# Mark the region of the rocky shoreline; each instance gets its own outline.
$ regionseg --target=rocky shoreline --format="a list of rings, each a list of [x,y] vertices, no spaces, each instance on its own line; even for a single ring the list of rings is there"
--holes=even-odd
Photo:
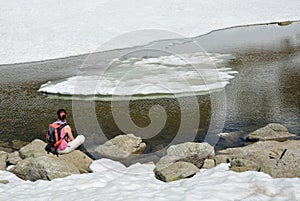
[[[245,139],[250,143],[246,146],[221,150],[216,152],[214,148],[207,143],[188,142],[170,146],[162,157],[158,158],[158,161],[155,165],[154,173],[156,178],[163,181],[168,182],[191,177],[202,169],[207,169],[212,168],[222,163],[230,163],[230,170],[238,172],[249,171],[258,171],[266,173],[275,178],[288,177],[286,178],[300,177],[300,152],[299,154],[300,140],[294,140],[296,135],[289,133],[287,128],[279,124],[272,123],[249,134]],[[4,151],[0,151],[0,170],[5,170],[13,173],[22,179],[32,181],[41,180],[52,180],[56,178],[62,178],[74,174],[91,173],[89,166],[94,161],[81,151],[76,150],[68,154],[58,156],[46,153],[44,149],[46,143],[37,139],[15,152],[9,153]],[[137,137],[132,134],[120,135],[97,147],[95,151],[102,157],[120,161],[124,163],[127,161],[139,161],[138,159],[143,157],[146,145],[139,136]],[[0,183],[4,184],[10,182],[1,180]],[[219,134],[224,136],[225,134]]]
[[[40,179],[45,180],[52,180],[56,178],[62,178],[74,174],[87,173],[91,172],[89,167],[93,160],[86,155],[82,152],[78,150],[73,151],[69,154],[61,155],[57,156],[52,154],[48,154],[44,149],[46,143],[38,139],[36,139],[29,144],[23,147],[18,151],[13,152],[9,153],[2,151],[0,153],[0,170],[7,170],[13,173],[22,179],[26,180],[35,181]]]

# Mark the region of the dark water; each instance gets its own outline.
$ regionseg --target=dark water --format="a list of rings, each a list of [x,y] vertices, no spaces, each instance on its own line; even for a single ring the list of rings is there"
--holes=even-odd
[[[157,131],[155,125],[147,129],[136,129],[127,124],[122,108],[127,107],[125,102],[120,101],[114,104],[115,113],[120,120],[125,119],[121,130],[116,124],[111,101],[76,101],[52,98],[36,92],[42,84],[50,80],[57,80],[77,75],[86,55],[75,57],[30,63],[0,66],[1,71],[0,88],[1,99],[0,106],[0,136],[1,134],[0,149],[9,151],[20,148],[23,141],[28,142],[36,138],[43,139],[47,128],[47,124],[55,120],[57,108],[66,108],[68,112],[68,121],[76,133],[84,134],[87,138],[86,146],[89,151],[93,151],[94,147],[123,132],[129,133],[133,132],[143,138],[148,144],[147,152],[154,152],[172,143],[194,140],[199,141],[209,141],[208,134],[215,137],[211,142],[220,148],[244,145],[243,137],[249,132],[272,122],[282,123],[293,133],[300,135],[300,25],[298,21],[288,26],[267,25],[240,27],[216,31],[203,36],[190,39],[162,41],[149,44],[148,47],[158,47],[185,53],[191,53],[197,51],[191,44],[196,41],[208,52],[229,53],[236,58],[229,61],[228,66],[239,72],[226,87],[224,91],[196,97],[199,111],[190,106],[193,98],[185,97],[179,98],[163,98],[152,100],[138,100],[130,102],[129,115],[135,125],[140,128],[146,128],[156,119],[161,119],[163,108],[166,115],[165,122],[161,130]],[[107,60],[113,59],[124,50],[94,54]],[[218,138],[215,134],[220,131],[235,132],[230,138]],[[158,105],[162,107],[154,109],[151,120],[149,114],[150,108]],[[200,115],[200,122],[192,121]]]

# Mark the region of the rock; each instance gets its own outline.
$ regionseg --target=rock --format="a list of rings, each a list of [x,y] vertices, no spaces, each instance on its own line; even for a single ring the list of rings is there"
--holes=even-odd
[[[240,132],[231,132],[227,133],[218,133],[219,139],[216,145],[215,144],[215,149],[218,150],[224,149],[230,147],[239,147],[244,145],[245,143],[245,139],[241,136],[244,135]]]
[[[215,160],[215,164],[218,165],[222,163],[230,163],[230,159],[231,160],[234,158],[229,155],[225,154],[224,155],[224,150],[222,150],[216,154]],[[226,150],[228,150],[227,148]]]
[[[285,142],[269,141],[260,141],[256,143],[252,144],[248,146],[237,148],[231,148],[224,150],[220,151],[216,157],[216,163],[218,164],[225,161],[231,163],[231,169],[235,171],[254,170],[261,171],[270,175],[275,178],[279,178],[284,177],[288,178],[295,177],[300,177],[300,154],[299,149],[300,145],[300,141],[294,140],[290,140]]]
[[[188,143],[184,143],[170,146],[167,150],[167,155],[161,158],[159,162],[155,165],[159,170],[168,166],[173,163],[180,161],[189,162],[193,164],[200,169],[203,165],[205,159],[210,159],[214,157],[215,155],[214,148],[210,145],[208,143],[204,143],[186,142]]]
[[[53,158],[45,156],[39,156],[35,158],[31,157],[25,159],[19,162],[17,165],[10,169],[10,173],[11,172],[15,174],[19,177],[25,180],[35,181],[40,179],[47,180],[52,180],[56,178],[62,178],[68,176],[72,174],[78,174],[80,173],[78,169],[71,163],[69,163],[65,161],[57,160]]]
[[[214,167],[215,167],[215,160],[213,159],[206,159],[204,162],[203,167],[201,168],[206,169],[210,169]]]
[[[0,184],[8,184],[10,182],[7,180],[0,180]]]
[[[272,130],[277,131],[288,132],[288,129],[284,126],[280,124],[276,123],[270,123],[265,127],[270,127]]]
[[[251,133],[246,137],[246,140],[251,142],[262,141],[272,140],[281,141],[285,141],[291,138],[297,136],[288,132],[288,129],[284,126],[280,124],[272,123],[270,123],[270,124]]]
[[[170,146],[167,150],[167,155],[163,157],[156,163],[156,167],[154,171],[156,178],[160,179],[163,181],[174,181],[173,177],[179,179],[188,177],[196,173],[203,166],[205,159],[212,159],[215,155],[213,147],[207,143],[200,143],[188,142],[184,143]],[[187,167],[191,168],[192,171],[189,170],[186,174],[182,173],[183,169],[178,171],[177,173],[174,169],[175,167],[182,168]],[[169,176],[165,176],[167,173],[171,175],[178,175],[177,177]],[[198,170],[196,172],[195,166]],[[177,163],[182,162],[184,163]]]
[[[78,169],[80,173],[88,173],[93,171],[89,168],[89,167],[93,160],[87,156],[87,155],[82,152],[78,150],[75,150],[70,153],[62,155],[59,155],[59,157],[55,156],[57,155],[50,154],[47,156],[59,161],[60,161],[64,163],[68,163],[73,165]]]
[[[44,148],[45,148],[46,144],[46,143],[41,140],[37,139],[35,139],[35,140],[23,147],[19,150],[20,155],[22,159],[28,158],[30,157],[34,157],[43,156],[47,155],[47,153]]]
[[[119,135],[103,144],[103,145],[98,146],[95,151],[101,155],[103,157],[109,158],[115,160],[123,160],[127,159],[135,154],[142,154],[146,147],[146,144],[141,141],[143,140],[139,137],[137,137],[132,134],[128,134],[126,135]]]
[[[70,153],[57,156],[50,153],[48,154],[44,149],[46,145],[46,143],[40,140],[36,139],[29,144],[19,150],[20,155],[23,159],[31,157],[35,158],[41,156],[45,156],[53,158],[59,161],[63,161],[74,164],[80,171],[80,172],[87,173],[85,172],[90,172],[89,166],[92,162],[93,160],[87,156],[87,155],[82,152],[78,150],[75,150]]]
[[[6,161],[8,157],[8,153],[3,151],[0,151],[0,170],[6,170],[7,167],[6,162]]]
[[[172,164],[167,168],[166,168],[159,170],[155,168],[154,171],[156,178],[165,182],[169,182],[177,180],[191,177],[195,175],[199,170],[196,166],[191,163],[179,161]]]
[[[260,167],[254,162],[246,159],[232,159],[234,160],[230,161],[230,169],[237,172],[252,171],[260,171]]]
[[[63,177],[73,174],[86,173],[91,172],[91,169],[89,167],[93,160],[86,155],[82,152],[78,150],[73,151],[67,154],[57,156],[52,154],[48,154],[44,149],[46,143],[40,140],[36,139],[24,147],[19,150],[20,155],[23,160],[17,162],[15,166],[9,170],[14,173],[18,176],[23,179],[34,181],[40,179],[53,180],[51,179]],[[9,159],[9,163],[13,164],[18,160],[17,153],[11,153],[11,159]]]
[[[293,23],[292,21],[284,21],[282,22],[281,22],[276,23],[280,26],[287,26]]]
[[[14,151],[13,153],[8,154],[8,158],[7,160],[8,164],[12,165],[16,165],[18,162],[22,160],[18,151]]]

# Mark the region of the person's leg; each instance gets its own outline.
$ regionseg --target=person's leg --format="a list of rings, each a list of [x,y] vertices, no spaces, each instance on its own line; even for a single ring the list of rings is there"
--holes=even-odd
[[[90,158],[94,160],[96,160],[96,158],[88,152],[89,151],[85,148],[84,144],[81,144],[80,146],[75,149],[76,150],[78,150],[82,152],[88,156]]]
[[[67,148],[63,150],[59,150],[58,153],[60,154],[64,154],[69,153],[74,150],[82,144],[84,143],[85,139],[86,138],[82,135],[78,135],[73,141],[69,142],[67,147],[65,147]]]

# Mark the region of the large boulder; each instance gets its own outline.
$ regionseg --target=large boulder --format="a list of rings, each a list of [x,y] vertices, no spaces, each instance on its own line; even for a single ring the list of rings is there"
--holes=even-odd
[[[22,160],[18,151],[13,151],[15,152],[9,153],[7,160],[7,163],[10,165],[15,165],[20,161]]]
[[[25,180],[35,181],[40,179],[47,180],[51,180],[57,178],[62,178],[68,176],[72,174],[78,174],[80,173],[78,169],[71,163],[65,162],[67,161],[56,160],[55,158],[44,156],[39,156],[35,158],[31,157],[27,158],[21,161],[15,166],[11,169],[10,170],[11,172],[15,174],[19,177]]]
[[[90,172],[89,166],[92,162],[93,160],[87,156],[87,155],[80,151],[79,150],[75,150],[70,153],[57,156],[50,153],[48,154],[45,150],[46,143],[40,140],[36,139],[33,141],[24,147],[23,147],[19,150],[20,156],[24,159],[31,157],[36,158],[40,156],[46,156],[52,158],[59,161],[71,163],[77,167],[82,173]]]
[[[173,163],[167,168],[165,168],[159,171],[156,170],[155,173],[156,178],[165,182],[169,182],[182,179],[191,177],[195,175],[195,174],[199,172],[199,170],[196,166],[191,163],[180,161],[178,162]]]
[[[251,133],[246,137],[246,140],[251,142],[272,140],[281,141],[285,141],[291,138],[296,136],[296,135],[289,133],[287,128],[284,126],[280,124],[274,123],[270,123],[270,124]]]
[[[136,154],[142,154],[146,147],[146,145],[142,140],[140,137],[137,137],[132,134],[129,134],[125,135],[119,135],[112,139],[106,142],[102,145],[99,146],[94,150],[103,157],[108,158],[115,160],[125,160],[135,155]]]
[[[37,139],[36,139],[32,141],[32,142],[21,148],[20,147],[19,153],[22,159],[28,158],[30,157],[34,157],[43,156],[47,155],[47,152],[45,150],[46,143],[44,141]]]
[[[260,141],[256,143],[252,144],[248,146],[237,148],[231,148],[224,150],[220,151],[216,157],[217,164],[226,162],[231,164],[231,170],[237,171],[241,171],[252,170],[261,171],[270,175],[276,178],[285,177],[289,178],[294,177],[300,177],[300,154],[299,149],[300,145],[300,141],[294,140],[284,141],[286,142],[268,141]]]
[[[12,153],[7,161],[12,164],[17,164],[9,170],[14,173],[22,179],[34,181],[40,179],[53,180],[51,179],[63,177],[73,174],[86,173],[91,172],[91,170],[89,167],[93,160],[86,155],[82,152],[78,150],[72,151],[71,153],[60,155],[46,154],[48,153],[44,150],[46,143],[40,140],[36,139],[27,145],[23,147],[19,150],[19,155],[23,160],[18,160],[18,153]]]
[[[207,143],[186,142],[181,144],[175,145],[170,146],[167,150],[167,155],[161,158],[159,162],[155,165],[157,169],[162,169],[168,166],[173,163],[180,161],[188,162],[193,164],[197,167],[202,169],[205,159],[211,159],[215,157],[214,147],[213,147]]]
[[[167,155],[161,158],[156,164],[154,171],[156,178],[157,178],[163,181],[172,181],[175,179],[165,179],[166,172],[174,172],[174,167],[178,168],[176,175],[181,175],[175,178],[180,179],[181,179],[185,176],[189,177],[195,174],[194,166],[198,169],[202,168],[206,159],[210,159],[214,158],[215,154],[213,147],[207,143],[200,143],[188,142],[184,143],[170,146],[167,150]],[[190,171],[186,174],[178,173],[186,171],[187,166],[191,168],[193,171]],[[185,162],[185,163],[181,163],[177,164],[178,162]],[[186,163],[190,163],[191,165],[187,165]],[[192,175],[191,172],[194,172]],[[177,165],[173,165],[176,163]]]
[[[87,155],[82,152],[78,150],[75,150],[67,154],[60,155],[57,157],[56,155],[50,154],[46,157],[48,157],[52,158],[59,162],[66,163],[73,165],[77,168],[80,173],[88,173],[93,171],[89,168],[89,167],[93,160],[87,156]]]
[[[8,153],[4,151],[0,151],[0,170],[6,170],[7,167],[6,162],[6,161],[8,157]]]

